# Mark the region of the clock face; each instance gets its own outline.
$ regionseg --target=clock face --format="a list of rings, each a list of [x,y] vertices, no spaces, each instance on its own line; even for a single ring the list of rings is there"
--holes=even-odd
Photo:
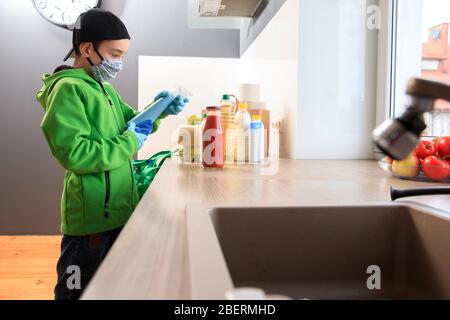
[[[33,0],[34,5],[40,14],[46,19],[52,23],[56,24],[56,25],[65,27],[72,28],[80,14],[100,5],[101,0]]]

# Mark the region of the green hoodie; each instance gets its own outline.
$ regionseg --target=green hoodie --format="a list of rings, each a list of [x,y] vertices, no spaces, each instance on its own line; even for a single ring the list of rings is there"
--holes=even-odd
[[[40,125],[53,155],[66,170],[61,205],[61,232],[65,235],[87,235],[111,230],[125,225],[137,205],[139,200],[134,183],[133,176],[132,158],[138,149],[138,141],[134,133],[125,130],[126,123],[138,113],[134,109],[122,101],[120,96],[108,82],[99,83],[86,73],[84,69],[70,69],[42,76],[44,84],[36,97],[46,112]],[[159,126],[159,119],[154,126],[155,132]]]

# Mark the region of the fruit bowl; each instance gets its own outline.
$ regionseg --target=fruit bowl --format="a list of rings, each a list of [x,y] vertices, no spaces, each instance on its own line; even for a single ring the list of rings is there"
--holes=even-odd
[[[432,179],[425,174],[423,170],[424,165],[412,166],[395,166],[391,163],[387,162],[384,160],[379,160],[379,165],[384,171],[397,178],[416,181],[429,182],[450,183],[450,175],[446,178],[442,180]],[[408,175],[396,173],[399,170],[411,170],[411,172],[417,170],[417,174],[413,175],[414,174]],[[440,167],[432,166],[426,166],[424,170],[440,170]]]
[[[450,183],[450,156],[448,156],[450,137],[422,137],[416,149],[405,159],[401,161],[395,161],[383,154],[378,153],[379,165],[384,171],[397,178],[416,181],[446,183]]]

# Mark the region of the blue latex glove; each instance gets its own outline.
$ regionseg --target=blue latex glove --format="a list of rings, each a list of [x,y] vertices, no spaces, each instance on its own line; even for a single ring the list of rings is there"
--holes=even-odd
[[[133,122],[131,122],[128,126],[126,130],[134,133],[136,136],[138,140],[138,149],[141,149],[148,137],[151,133],[153,130],[153,124],[151,120],[147,120],[142,122],[137,125]]]
[[[155,101],[160,100],[158,99],[170,97],[174,100],[173,101],[166,109],[162,114],[160,118],[164,118],[170,115],[177,115],[183,111],[187,103],[189,103],[189,99],[188,98],[184,98],[180,95],[174,96],[170,93],[167,91],[163,91],[155,97]]]

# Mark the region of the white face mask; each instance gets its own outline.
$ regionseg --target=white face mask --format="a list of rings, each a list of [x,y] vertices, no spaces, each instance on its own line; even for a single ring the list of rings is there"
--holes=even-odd
[[[89,63],[91,64],[91,68],[94,79],[100,82],[105,82],[116,78],[119,72],[121,72],[123,68],[123,61],[117,60],[105,60],[98,51],[94,48],[96,52],[102,60],[102,63],[97,65],[93,65],[92,61],[88,58]]]

